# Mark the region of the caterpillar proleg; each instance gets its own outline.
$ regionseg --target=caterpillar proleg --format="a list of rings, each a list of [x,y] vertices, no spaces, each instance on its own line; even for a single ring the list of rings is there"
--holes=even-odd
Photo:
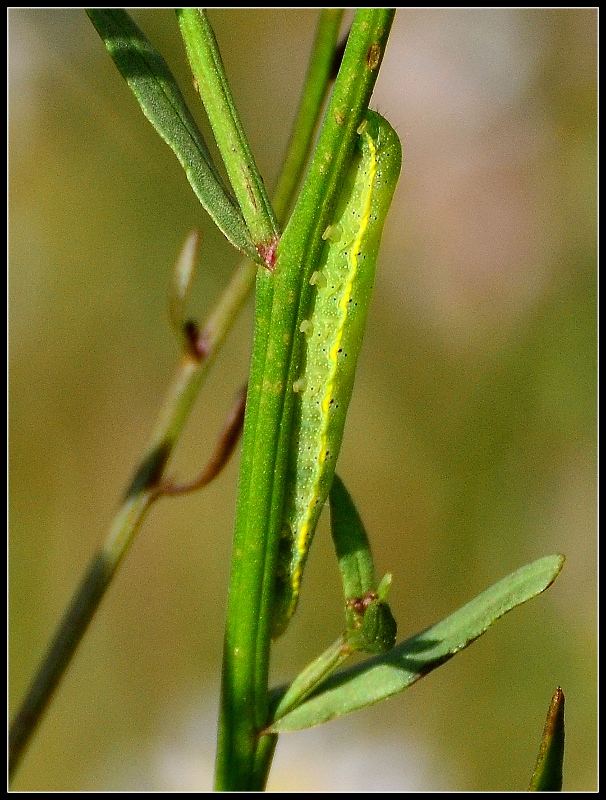
[[[315,288],[311,317],[302,324],[299,335],[306,337],[304,369],[292,388],[298,395],[297,422],[286,491],[285,517],[282,532],[274,607],[273,636],[277,637],[283,632],[297,605],[303,569],[321,510],[330,490],[341,442],[374,281],[375,268],[382,231],[395,189],[401,167],[401,146],[397,134],[384,118],[369,110],[358,130],[358,139],[350,168],[336,207],[333,224],[324,232],[326,243],[320,269],[313,273],[310,282]]]

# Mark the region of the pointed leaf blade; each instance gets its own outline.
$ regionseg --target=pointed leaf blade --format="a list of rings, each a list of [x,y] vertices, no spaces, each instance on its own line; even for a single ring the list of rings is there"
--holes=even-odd
[[[564,718],[564,695],[562,689],[558,687],[552,698],[545,723],[538,759],[530,785],[529,791],[562,791],[565,731]]]
[[[263,263],[251,239],[240,211],[217,171],[202,135],[165,60],[125,11],[121,9],[88,9],[87,13],[114,61],[139,103],[143,112],[155,129],[177,156],[196,195],[205,209],[229,241],[238,249],[259,263]]]
[[[337,673],[322,684],[306,702],[270,725],[267,732],[278,733],[299,730],[320,724],[387,698],[406,689],[419,679],[450,659],[453,655],[470,644],[487,630],[501,616],[547,589],[562,569],[565,556],[553,554],[523,567],[497,583],[442,621],[405,641],[386,654],[370,659],[355,667]]]

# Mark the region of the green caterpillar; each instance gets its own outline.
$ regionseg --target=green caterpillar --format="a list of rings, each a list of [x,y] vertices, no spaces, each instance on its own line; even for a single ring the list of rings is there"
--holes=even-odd
[[[304,374],[293,384],[293,390],[300,394],[293,455],[287,479],[285,517],[281,538],[274,607],[273,638],[283,633],[296,608],[304,565],[321,510],[330,490],[341,442],[373,286],[376,262],[384,223],[393,197],[401,166],[401,146],[397,134],[385,119],[369,110],[358,130],[359,135],[351,165],[336,207],[335,222],[323,233],[326,244],[320,269],[311,274],[310,284],[316,287],[311,316],[301,324],[300,331],[306,338]]]

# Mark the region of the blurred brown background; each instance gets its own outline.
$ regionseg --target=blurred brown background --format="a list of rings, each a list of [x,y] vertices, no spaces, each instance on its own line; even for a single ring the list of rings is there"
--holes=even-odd
[[[443,617],[513,570],[546,554],[566,553],[565,569],[550,591],[507,616],[475,644],[403,695],[316,730],[281,737],[269,788],[310,791],[523,790],[528,787],[551,694],[559,684],[567,696],[566,791],[596,789],[596,10],[403,10],[398,13],[372,106],[389,118],[403,142],[404,168],[384,237],[374,301],[339,468],[372,534],[379,570],[394,572],[391,603],[403,639]],[[174,156],[146,121],[83,11],[12,9],[10,13],[10,702],[14,710],[89,559],[100,544],[146,442],[178,355],[166,316],[166,287],[172,263],[188,230],[201,225],[205,243],[190,310],[204,318],[238,260],[205,217]],[[142,528],[21,766],[15,790],[191,790],[211,788],[224,611],[237,470],[237,458],[205,493],[157,504]],[[267,184],[274,184],[303,78],[318,13],[310,10],[211,11],[238,107]],[[324,521],[313,546],[298,618],[275,649],[275,679],[286,680],[336,637],[341,621],[338,575]],[[246,379],[252,317],[249,305],[212,372],[169,470],[184,480],[203,466],[235,392]],[[174,15],[166,9],[132,13],[169,62],[201,121]]]

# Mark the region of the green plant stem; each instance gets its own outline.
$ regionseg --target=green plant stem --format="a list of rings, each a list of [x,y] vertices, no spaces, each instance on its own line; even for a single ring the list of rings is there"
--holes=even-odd
[[[323,9],[318,22],[315,39],[303,90],[287,152],[281,169],[279,182],[272,199],[274,208],[279,221],[283,223],[298,188],[311,147],[319,119],[321,109],[324,103],[333,72],[335,48],[343,15],[343,9]]]
[[[244,433],[224,653],[221,711],[215,787],[220,790],[245,791],[263,787],[266,776],[258,774],[257,741],[269,718],[268,679],[273,590],[283,505],[287,458],[292,437],[293,397],[289,389],[300,366],[300,345],[294,331],[301,311],[300,296],[323,244],[320,234],[325,228],[352,151],[357,128],[370,99],[394,14],[390,9],[364,9],[357,12],[331,100],[306,181],[290,221],[280,243],[275,272],[258,271],[254,341]]]
[[[25,749],[53,695],[107,588],[118,566],[132,542],[134,534],[149,507],[153,493],[148,490],[139,493],[127,499],[115,519],[106,543],[92,560],[66,611],[47,653],[10,728],[9,741],[9,778],[13,776]]]
[[[204,11],[196,8],[180,8],[176,12],[193,74],[227,171],[233,189],[252,238],[259,252],[273,265],[273,254],[278,234],[277,221],[256,164],[233,100],[214,33]],[[271,260],[267,255],[271,251]]]

